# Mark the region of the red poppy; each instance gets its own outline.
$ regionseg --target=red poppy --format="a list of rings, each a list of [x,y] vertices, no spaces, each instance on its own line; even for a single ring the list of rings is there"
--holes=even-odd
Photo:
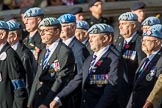
[[[128,44],[126,44],[125,47],[127,49],[131,46]]]

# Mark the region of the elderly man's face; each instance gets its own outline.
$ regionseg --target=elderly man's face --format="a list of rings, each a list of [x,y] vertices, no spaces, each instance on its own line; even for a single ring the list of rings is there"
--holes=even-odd
[[[87,38],[87,31],[82,29],[76,29],[75,31],[75,35],[78,40],[82,42]]]
[[[66,24],[61,24],[61,28],[62,26],[61,31],[60,38],[64,40],[66,40],[71,37],[75,34],[75,24],[71,23],[64,23]]]
[[[149,36],[144,36],[142,40],[142,51],[146,52],[145,53],[150,55],[152,52],[157,50],[157,46],[160,46],[161,44],[160,40],[158,38]]]
[[[135,22],[134,24],[132,21],[121,21],[123,20],[119,21],[119,25],[120,35],[121,35],[125,38],[127,38],[131,37],[131,36],[135,30],[136,28]]]
[[[10,31],[8,34],[8,38],[7,39],[8,43],[12,46],[14,44],[17,37],[16,35],[16,31]]]
[[[53,43],[53,42],[59,38],[59,34],[57,33],[59,33],[58,29],[50,26],[48,27],[42,26],[39,28],[39,32],[42,40],[42,43],[49,44],[49,45]]]
[[[25,18],[24,21],[25,26],[27,31],[30,32],[32,32],[36,30],[39,23],[37,17],[27,17],[29,18]]]
[[[106,39],[104,34],[89,34],[89,41],[91,50],[94,50],[92,51],[97,52],[104,47],[105,43],[105,41],[108,39]],[[108,36],[107,35],[107,37],[108,37]]]

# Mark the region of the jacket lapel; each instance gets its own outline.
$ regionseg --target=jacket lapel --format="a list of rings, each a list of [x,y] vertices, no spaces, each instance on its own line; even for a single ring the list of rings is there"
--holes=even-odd
[[[143,80],[145,76],[149,73],[151,68],[153,67],[151,66],[155,66],[161,55],[161,49],[154,57],[150,62],[147,67],[147,68],[141,75],[137,80],[137,84],[139,81],[140,83],[142,79]]]
[[[105,58],[109,55],[111,48],[110,48],[104,53],[106,54],[102,54],[104,55],[98,60],[94,66],[98,68],[96,68],[96,71],[100,71],[100,68],[102,71],[102,65],[103,67],[102,63],[104,61],[101,60],[105,60],[103,59]],[[85,69],[83,70],[87,71],[82,74],[86,74],[84,76],[83,85],[85,81],[86,80],[89,74],[88,71],[90,64],[93,58],[93,55],[91,55],[89,60],[87,61]],[[100,62],[98,61],[102,61],[101,63],[100,66],[96,66],[98,65],[96,64]],[[110,47],[111,47],[111,46],[110,45]]]

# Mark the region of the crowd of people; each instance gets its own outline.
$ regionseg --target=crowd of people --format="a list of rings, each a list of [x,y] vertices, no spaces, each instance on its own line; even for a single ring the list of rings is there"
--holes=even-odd
[[[0,10],[6,10],[17,9],[21,8],[20,9],[25,7],[32,6],[42,7],[43,9],[43,7],[54,6],[59,6],[63,5],[72,6],[78,4],[83,4],[88,3],[89,0],[1,0],[0,3]],[[106,2],[119,1],[123,1],[121,0],[103,0],[101,1]]]
[[[115,31],[112,25],[111,19],[103,17],[103,0],[89,0],[88,5],[91,15],[88,19],[83,16],[81,7],[72,8],[69,13],[65,13],[57,18],[44,16],[43,8],[37,7],[30,7],[22,12],[22,23],[13,18],[7,21],[0,20],[0,103],[0,108],[81,108],[162,108],[162,52],[162,25],[158,17],[152,16],[146,17],[146,12],[144,11],[145,3],[141,2],[134,3],[130,8],[130,11],[122,13],[118,18],[119,28],[119,36],[114,35]]]

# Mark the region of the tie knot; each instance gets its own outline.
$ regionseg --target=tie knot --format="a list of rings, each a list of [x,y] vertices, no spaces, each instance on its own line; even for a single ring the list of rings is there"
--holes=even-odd
[[[47,47],[46,52],[48,52],[49,54],[50,51]]]
[[[93,60],[94,60],[98,57],[96,55],[93,55]]]

